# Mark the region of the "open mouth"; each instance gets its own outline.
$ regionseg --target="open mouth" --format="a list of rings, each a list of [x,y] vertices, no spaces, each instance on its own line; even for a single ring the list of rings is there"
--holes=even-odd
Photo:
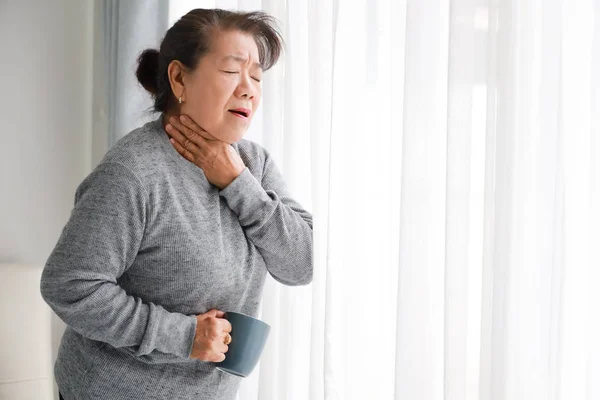
[[[243,118],[248,118],[250,114],[250,110],[246,109],[238,108],[240,109],[234,109],[228,110],[228,111],[237,116]]]

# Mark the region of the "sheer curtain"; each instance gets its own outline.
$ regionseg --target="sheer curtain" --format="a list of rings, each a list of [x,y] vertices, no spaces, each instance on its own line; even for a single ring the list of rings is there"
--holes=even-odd
[[[315,215],[315,280],[309,287],[289,288],[267,280],[260,316],[274,328],[258,369],[241,383],[240,400],[311,399],[600,400],[600,1],[596,0],[343,0],[262,0],[170,1],[169,24],[194,7],[264,10],[279,18],[287,46],[284,59],[264,77],[262,108],[247,136],[272,152],[296,198]]]

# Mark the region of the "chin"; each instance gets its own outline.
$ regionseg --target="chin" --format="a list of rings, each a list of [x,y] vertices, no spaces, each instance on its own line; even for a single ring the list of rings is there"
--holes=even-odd
[[[218,138],[224,142],[231,144],[235,143],[243,139],[247,130],[245,130],[241,132],[231,132],[225,135],[224,134],[222,138]]]

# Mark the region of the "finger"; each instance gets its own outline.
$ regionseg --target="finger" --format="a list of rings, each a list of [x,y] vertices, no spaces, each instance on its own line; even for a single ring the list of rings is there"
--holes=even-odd
[[[171,117],[169,121],[174,127],[178,130],[188,139],[198,147],[202,148],[206,141],[198,132],[200,131],[194,130],[182,123],[179,118]],[[190,118],[186,118],[186,120],[190,121]]]
[[[171,143],[173,143],[173,141],[177,142],[180,146],[181,147],[191,152],[193,143],[188,140],[183,134],[172,125],[167,123],[166,128],[166,129],[169,134]]]
[[[225,312],[221,311],[217,309],[211,309],[205,314],[212,316],[212,317],[221,318],[224,316]]]
[[[229,347],[229,346],[223,343],[219,343],[221,344],[216,345],[214,349],[215,349],[215,352],[220,353],[225,353],[228,351]]]
[[[210,309],[212,310],[207,311],[204,315],[212,317],[217,317],[217,313],[221,312],[220,311],[215,309]]]
[[[228,336],[229,337],[231,337],[229,333],[230,332],[222,331],[221,330],[220,339],[221,343],[226,344],[224,345],[228,345],[231,343],[227,343]]]
[[[208,133],[205,129],[200,126],[190,117],[186,115],[181,115],[180,118],[181,123],[192,130],[192,131],[197,132],[200,137],[206,141],[214,141],[219,140]]]
[[[223,319],[222,322],[222,329],[224,333],[229,333],[232,331],[232,327],[230,322],[227,320]]]
[[[186,149],[180,144],[173,139],[170,139],[170,141],[175,148],[178,152],[180,154],[189,161],[193,163],[195,163],[195,157],[191,152]]]
[[[167,124],[166,129],[174,140],[179,143],[182,147],[188,151],[193,154],[200,154],[200,148],[193,143],[192,141],[182,134],[181,130],[175,126],[171,124]]]

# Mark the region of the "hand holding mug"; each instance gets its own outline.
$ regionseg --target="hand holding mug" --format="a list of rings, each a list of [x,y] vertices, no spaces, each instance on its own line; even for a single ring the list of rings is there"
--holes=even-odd
[[[227,320],[223,318],[224,312],[213,309],[204,314],[196,316],[197,320],[196,331],[192,350],[190,358],[195,358],[203,361],[216,362],[221,362],[226,359],[225,354],[229,349],[227,343],[231,341],[230,333],[232,329],[231,323]]]

